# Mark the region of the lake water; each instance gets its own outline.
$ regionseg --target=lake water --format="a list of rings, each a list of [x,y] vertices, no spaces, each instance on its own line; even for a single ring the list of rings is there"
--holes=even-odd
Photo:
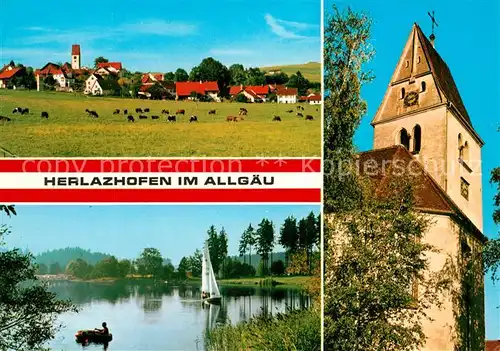
[[[59,320],[64,326],[50,345],[53,350],[100,350],[119,351],[132,350],[136,351],[185,350],[203,350],[203,334],[205,330],[229,323],[234,324],[262,313],[282,313],[289,309],[307,308],[310,302],[309,298],[297,289],[249,287],[220,287],[222,302],[220,306],[200,304],[200,286],[169,286],[163,283],[143,282],[126,282],[102,283],[50,281],[50,290],[56,292],[59,298],[70,298],[80,309],[80,313],[70,313],[62,315]],[[107,346],[91,344],[85,347],[76,343],[74,335],[77,330],[100,328],[103,321],[107,322],[113,340]]]

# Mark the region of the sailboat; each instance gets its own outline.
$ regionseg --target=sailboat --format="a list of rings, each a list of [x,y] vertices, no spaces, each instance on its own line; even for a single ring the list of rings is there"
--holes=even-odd
[[[215,276],[211,262],[209,253],[207,245],[205,245],[203,253],[202,266],[202,301],[206,303],[219,304],[221,303],[221,297],[219,289],[216,281]]]

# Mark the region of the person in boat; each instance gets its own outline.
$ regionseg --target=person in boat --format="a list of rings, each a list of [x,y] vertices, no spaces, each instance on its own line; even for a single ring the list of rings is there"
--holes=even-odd
[[[202,299],[204,299],[208,297],[206,292],[204,291],[202,291],[201,296]]]
[[[109,335],[109,329],[107,328],[107,324],[108,323],[104,322],[102,324],[103,329],[94,328],[96,329],[94,330],[103,335]]]

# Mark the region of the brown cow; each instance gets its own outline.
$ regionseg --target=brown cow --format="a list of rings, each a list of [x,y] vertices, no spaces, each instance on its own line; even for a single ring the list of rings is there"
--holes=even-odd
[[[227,116],[226,119],[226,121],[235,121],[233,120],[237,117],[231,116]]]
[[[184,109],[180,109],[176,111],[176,115],[179,114],[185,115],[183,114],[185,114],[185,110]]]
[[[238,116],[234,118],[234,122],[241,121],[245,119],[242,117],[242,116]]]

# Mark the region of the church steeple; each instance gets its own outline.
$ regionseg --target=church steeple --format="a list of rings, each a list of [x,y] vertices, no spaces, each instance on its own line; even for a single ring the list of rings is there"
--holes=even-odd
[[[461,97],[450,70],[416,22],[413,26],[383,99],[371,123],[374,128],[374,148],[378,149],[400,144],[413,153],[442,188],[457,204],[478,228],[482,228],[481,148],[484,143],[473,127],[470,117]]]

